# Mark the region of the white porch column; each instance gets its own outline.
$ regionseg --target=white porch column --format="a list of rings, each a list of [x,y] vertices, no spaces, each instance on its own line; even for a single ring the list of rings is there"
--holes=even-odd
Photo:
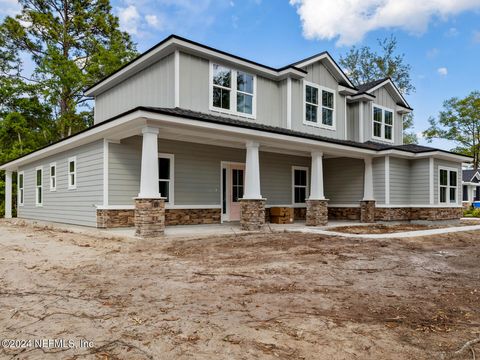
[[[259,143],[254,141],[246,141],[246,158],[245,181],[245,186],[243,199],[253,200],[262,199],[260,188],[260,181],[259,158]]]
[[[324,194],[323,173],[323,153],[315,151],[311,153],[311,183],[310,187],[311,187],[310,193],[309,200],[325,200]]]
[[[158,157],[158,139],[159,129],[152,127],[146,127],[142,129],[143,138],[142,147],[141,174],[140,181],[140,192],[138,196],[140,198],[157,198],[161,197],[159,190],[159,180]]]
[[[365,164],[364,177],[364,194],[363,201],[367,201],[376,200],[374,199],[373,188],[373,175],[372,158],[367,156],[364,160]]]
[[[5,171],[5,218],[12,218],[12,172],[10,171]]]

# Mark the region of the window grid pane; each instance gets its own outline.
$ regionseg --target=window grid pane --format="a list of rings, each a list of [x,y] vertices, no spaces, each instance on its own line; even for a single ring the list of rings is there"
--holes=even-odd
[[[306,104],[306,121],[313,122],[317,123],[317,111],[318,107],[314,105],[308,104]]]

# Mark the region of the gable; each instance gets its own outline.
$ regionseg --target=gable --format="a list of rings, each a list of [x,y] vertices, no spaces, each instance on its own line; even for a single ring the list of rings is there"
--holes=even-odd
[[[309,65],[304,68],[307,72],[307,75],[305,76],[305,80],[335,90],[338,88],[338,81],[332,74],[325,66],[321,61],[319,61]]]

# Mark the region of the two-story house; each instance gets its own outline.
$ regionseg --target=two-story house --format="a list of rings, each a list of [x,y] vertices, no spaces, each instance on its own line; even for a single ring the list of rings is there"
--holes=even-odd
[[[7,192],[6,215],[11,215],[11,181],[13,171],[18,178],[18,217],[101,227],[136,226],[137,235],[154,236],[162,233],[165,225],[217,223],[240,220],[245,230],[262,227],[270,207],[292,207],[296,219],[305,219],[307,225],[325,224],[328,219],[356,219],[367,222],[376,220],[451,219],[462,217],[462,162],[471,160],[465,156],[423,146],[402,144],[403,116],[413,110],[389,78],[355,87],[327,52],[322,53],[280,68],[273,68],[176,36],[171,36],[87,90],[85,94],[95,99],[95,124],[86,130],[5,164]]]

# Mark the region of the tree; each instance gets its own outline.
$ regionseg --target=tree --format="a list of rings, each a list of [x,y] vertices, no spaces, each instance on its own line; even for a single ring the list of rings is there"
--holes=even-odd
[[[128,34],[119,30],[118,18],[112,14],[109,0],[19,0],[22,7],[20,14],[14,17],[6,17],[0,28],[0,35],[4,40],[4,45],[0,50],[6,54],[7,60],[19,64],[7,76],[17,79],[26,79],[28,84],[37,85],[41,95],[53,111],[53,116],[57,121],[58,135],[63,138],[83,129],[92,123],[92,112],[88,104],[88,99],[83,96],[83,90],[114,71],[138,54]],[[36,65],[31,77],[27,77],[22,73],[19,52],[28,54]]]
[[[473,91],[466,97],[462,99],[454,97],[443,102],[443,110],[439,112],[438,120],[433,117],[429,119],[430,126],[427,130],[423,132],[423,136],[430,142],[435,138],[447,139],[455,142],[458,146],[451,151],[464,154],[473,157],[473,166],[475,170],[479,168],[480,154],[480,91]]]
[[[376,80],[389,77],[395,83],[399,90],[403,95],[407,95],[415,91],[410,74],[411,70],[411,66],[406,62],[404,54],[397,54],[397,40],[393,35],[388,38],[378,39],[379,52],[367,46],[359,48],[353,46],[345,55],[341,56],[339,62],[342,67],[356,86]],[[404,143],[418,143],[417,138],[414,132],[408,132],[413,126],[413,113],[408,116],[405,116],[403,125],[404,129]]]

